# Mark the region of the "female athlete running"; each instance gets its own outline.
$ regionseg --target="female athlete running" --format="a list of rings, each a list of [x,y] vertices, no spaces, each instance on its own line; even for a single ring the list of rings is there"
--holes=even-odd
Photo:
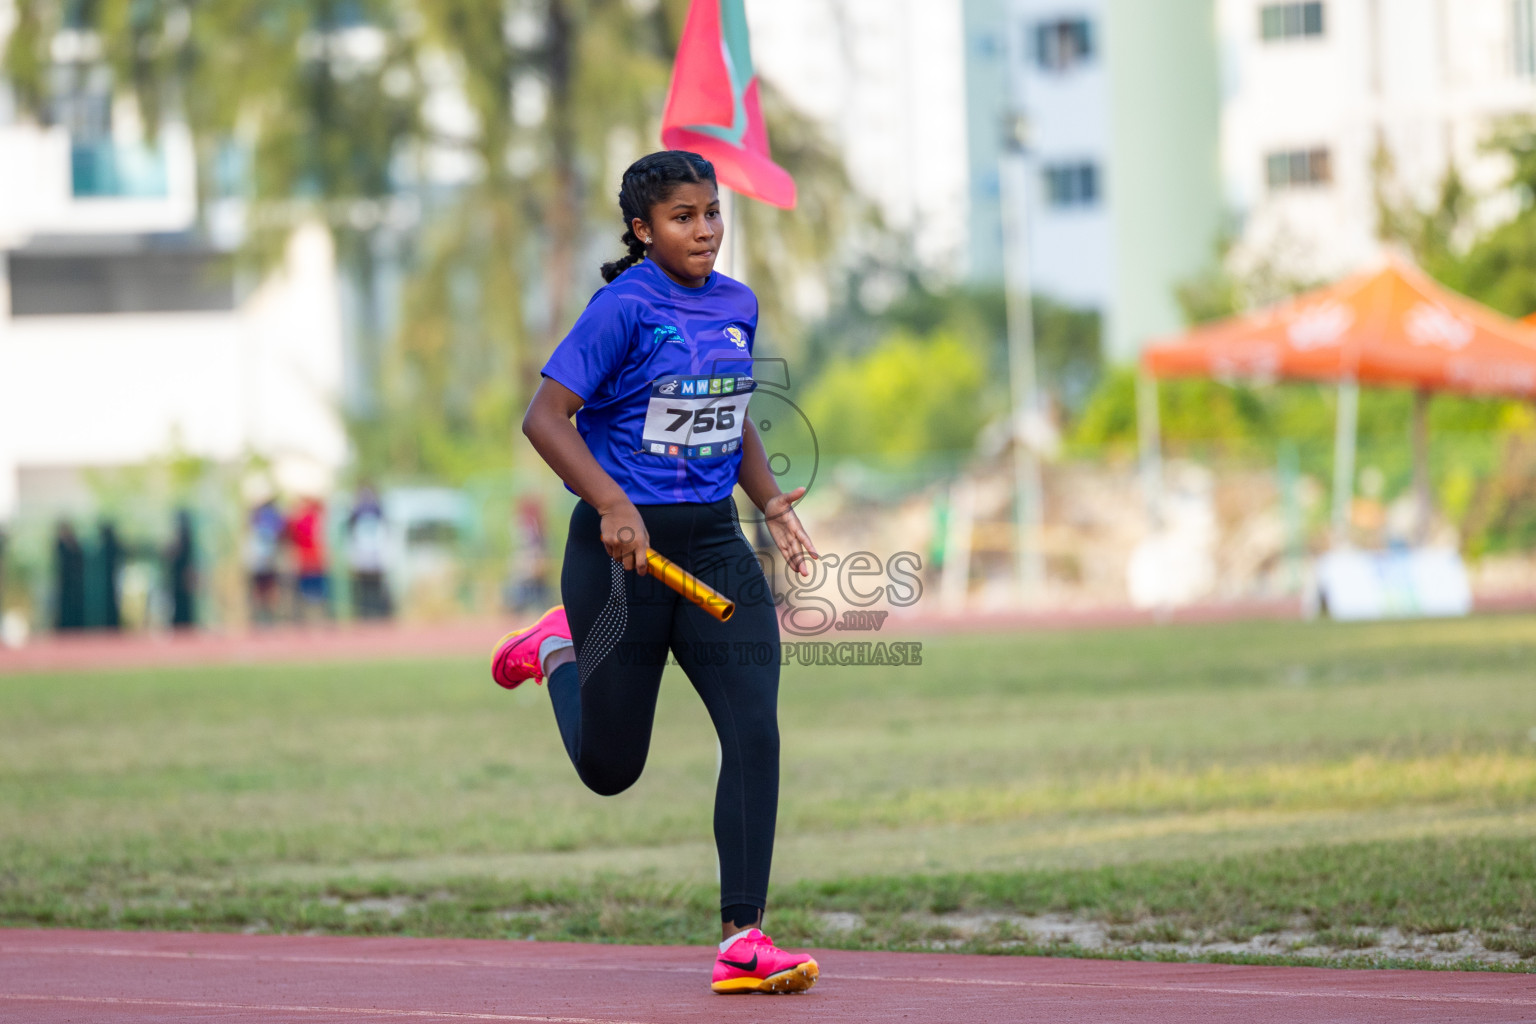
[[[723,752],[713,817],[720,869],[722,936],[711,985],[716,992],[790,992],[808,989],[819,976],[814,958],[779,950],[759,928],[766,903],[778,798],[778,624],[767,581],[738,524],[732,492],[737,482],[763,513],[774,541],[792,569],[808,576],[805,559],[819,557],[792,507],[804,488],[781,494],[747,410],[758,303],[748,287],[713,270],[724,234],[713,166],[697,154],[669,150],[642,158],[625,171],[620,196],[628,255],[602,267],[606,281],[547,363],[522,427],[535,449],[580,499],[573,512],[561,578],[563,605],[500,642],[493,658],[493,677],[506,688],[545,678],[562,739],[582,782],[601,795],[618,794],[637,781],[646,760],[660,682],[668,651],[675,656],[710,713]],[[737,603],[735,615],[721,623],[647,574],[648,545]]]

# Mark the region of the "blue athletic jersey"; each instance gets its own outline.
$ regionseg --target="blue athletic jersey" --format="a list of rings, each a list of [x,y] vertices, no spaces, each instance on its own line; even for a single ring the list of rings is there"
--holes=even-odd
[[[715,271],[699,289],[680,286],[647,259],[598,291],[541,371],[578,395],[586,402],[576,416],[576,426],[595,458],[635,504],[708,503],[729,496],[739,475],[742,431],[752,390],[751,359],[758,317],[757,297],[744,285]]]

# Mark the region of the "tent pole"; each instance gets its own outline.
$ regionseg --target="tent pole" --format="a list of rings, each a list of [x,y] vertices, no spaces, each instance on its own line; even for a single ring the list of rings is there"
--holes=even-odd
[[[1143,495],[1147,517],[1152,530],[1160,528],[1162,523],[1162,469],[1159,398],[1156,378],[1144,370],[1138,372],[1136,387],[1137,418]]]
[[[1415,392],[1412,429],[1414,487],[1416,503],[1416,519],[1413,538],[1414,545],[1420,547],[1428,542],[1431,530],[1433,512],[1428,461],[1428,408],[1431,394],[1427,388],[1421,388]]]
[[[1332,520],[1333,544],[1337,547],[1347,547],[1349,543],[1349,514],[1353,496],[1354,468],[1356,453],[1359,386],[1353,375],[1341,379],[1339,384],[1334,461],[1333,511]]]

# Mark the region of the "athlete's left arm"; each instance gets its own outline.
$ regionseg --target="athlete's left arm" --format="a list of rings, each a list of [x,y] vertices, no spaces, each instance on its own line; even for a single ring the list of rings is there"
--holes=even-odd
[[[786,493],[781,492],[768,462],[762,441],[751,419],[747,417],[743,431],[742,461],[738,481],[754,504],[763,512],[771,535],[790,568],[803,576],[809,576],[810,572],[806,559],[820,557],[792,506],[806,493],[803,486]]]

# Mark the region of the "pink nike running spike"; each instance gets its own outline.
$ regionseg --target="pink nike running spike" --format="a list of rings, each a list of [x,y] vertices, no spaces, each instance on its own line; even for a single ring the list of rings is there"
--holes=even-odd
[[[530,678],[542,684],[544,676],[539,656],[539,650],[545,639],[552,636],[569,639],[571,635],[563,604],[550,609],[531,626],[506,634],[498,643],[492,658],[492,676],[496,683],[507,689],[513,689]]]
[[[791,953],[778,949],[770,938],[755,927],[740,934],[725,952],[718,954],[713,971],[712,990],[718,993],[790,993],[807,991],[816,983],[820,972],[817,962],[807,954]]]

